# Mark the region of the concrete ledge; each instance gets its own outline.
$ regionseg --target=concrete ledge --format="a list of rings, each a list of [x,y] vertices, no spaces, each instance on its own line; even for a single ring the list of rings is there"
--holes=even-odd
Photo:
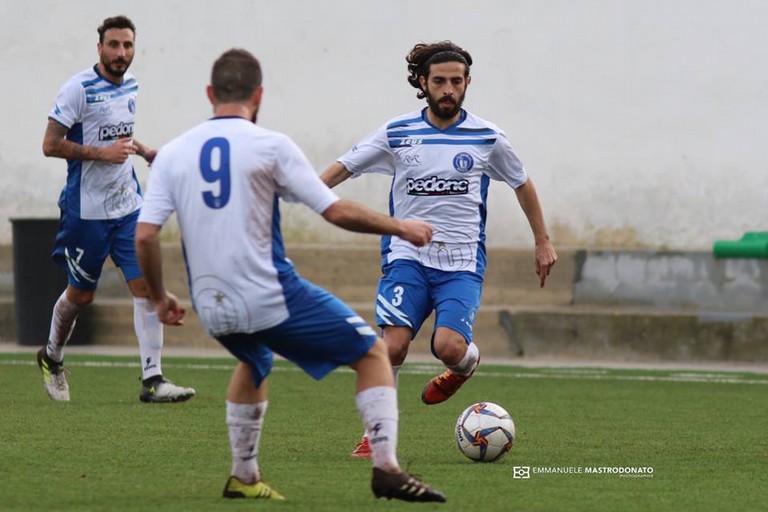
[[[577,251],[561,251],[559,261],[544,289],[538,289],[538,280],[534,272],[533,250],[488,249],[488,267],[483,299],[483,304],[565,304],[570,303]],[[304,244],[287,246],[286,251],[302,276],[350,302],[374,301],[380,271],[380,255],[378,246],[349,247]],[[163,244],[164,277],[167,287],[183,299],[188,299],[187,275],[180,244]],[[119,270],[108,261],[102,273],[96,298],[117,299],[128,297],[129,293]],[[13,297],[13,271],[10,247],[0,245],[0,296]]]
[[[639,310],[571,307],[567,308],[548,308],[544,310],[521,310],[507,312],[512,330],[507,330],[516,343],[517,353],[527,357],[554,356],[605,360],[686,362],[699,361],[768,362],[768,315],[731,315]]]
[[[518,358],[523,361],[530,358],[553,357],[601,361],[668,362],[723,362],[768,363],[768,316],[740,314],[669,312],[632,308],[613,309],[598,307],[558,306],[518,307],[486,306],[478,314],[475,326],[475,340],[485,356],[496,358]],[[89,328],[93,344],[108,346],[137,346],[133,325],[133,308],[131,299],[104,299],[92,305]],[[219,344],[204,333],[198,317],[186,303],[188,314],[183,327],[165,327],[165,346],[215,350]],[[433,318],[429,318],[409,350],[414,355],[429,356]],[[350,304],[364,318],[373,325],[375,318],[372,305],[366,302]],[[0,327],[13,324],[1,320],[13,316],[13,303],[0,300]],[[13,331],[1,330],[0,341],[13,341]]]
[[[652,306],[658,308],[675,308],[691,310],[768,313],[768,260],[752,259],[716,259],[708,253],[657,252],[653,251],[588,251],[579,260],[574,278],[573,299],[575,304],[598,304],[616,306]]]
[[[717,260],[707,253],[684,253],[645,251],[597,251],[563,250],[545,289],[540,289],[533,268],[533,252],[528,250],[491,249],[482,305],[475,324],[475,340],[487,357],[528,359],[544,357],[643,362],[768,362],[768,260]],[[374,323],[373,300],[380,272],[378,247],[338,247],[303,245],[286,248],[301,275],[343,298],[370,323]],[[105,269],[95,301],[84,317],[90,341],[96,345],[136,347],[132,303],[119,271],[110,265]],[[178,243],[163,246],[166,281],[169,288],[187,302],[188,315],[185,327],[165,328],[165,346],[218,349],[218,344],[206,336],[188,301],[186,272]],[[7,247],[0,251],[0,342],[16,340],[15,311],[12,296],[12,267],[6,258],[11,252]],[[428,319],[411,347],[412,354],[428,358],[432,319]]]

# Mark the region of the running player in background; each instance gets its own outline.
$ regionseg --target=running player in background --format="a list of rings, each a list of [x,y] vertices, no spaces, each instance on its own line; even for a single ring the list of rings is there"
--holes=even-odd
[[[431,352],[445,364],[447,370],[429,381],[422,393],[422,401],[428,405],[447,401],[473,373],[479,364],[480,354],[472,339],[473,323],[480,304],[483,279],[486,264],[485,233],[487,193],[491,179],[505,182],[513,189],[532,230],[535,243],[535,270],[542,288],[557,257],[548,235],[536,190],[503,131],[495,125],[464,110],[462,106],[469,83],[472,58],[468,52],[448,40],[432,44],[416,44],[407,57],[410,85],[418,89],[417,98],[427,100],[426,108],[396,117],[365,138],[329,167],[320,178],[332,188],[350,177],[375,172],[393,175],[389,200],[391,216],[400,219],[420,218],[430,222],[434,228],[432,243],[420,248],[395,235],[382,238],[382,271],[375,307],[378,325],[382,327],[396,381],[399,368],[405,361],[410,343],[433,310],[437,314],[431,340]],[[367,433],[352,453],[353,457],[364,458],[371,457]]]
[[[80,312],[93,301],[104,262],[108,255],[121,270],[134,299],[134,324],[140,347],[143,386],[139,397],[142,402],[174,402],[187,400],[196,394],[193,389],[176,386],[163,377],[161,366],[163,331],[138,266],[133,243],[136,223],[142,199],[131,156],[136,153],[151,163],[156,152],[133,139],[138,83],[127,71],[135,54],[135,26],[128,17],[118,16],[106,19],[98,29],[99,39],[97,47],[99,61],[92,67],[70,78],[59,91],[44,136],[43,151],[46,156],[66,159],[68,165],[67,180],[58,202],[62,215],[52,258],[68,272],[68,286],[54,305],[48,343],[36,353],[46,391],[53,400],[70,401],[69,389],[63,366],[63,352]]]
[[[139,218],[136,239],[138,257],[161,321],[173,325],[181,323],[185,311],[163,286],[159,230],[175,210],[184,243],[192,302],[207,333],[219,341],[239,360],[227,390],[226,414],[233,466],[222,495],[226,498],[284,499],[262,480],[257,455],[267,402],[267,380],[275,351],[300,367],[315,379],[321,379],[339,365],[349,365],[357,374],[356,403],[365,427],[376,434],[371,440],[373,471],[371,486],[375,496],[411,501],[446,501],[443,495],[401,469],[396,456],[398,413],[393,378],[384,343],[367,323],[335,296],[301,278],[285,255],[280,228],[279,198],[302,202],[333,224],[351,231],[395,235],[419,248],[431,240],[432,227],[423,221],[394,219],[338,197],[324,186],[300,149],[287,136],[259,127],[255,123],[262,96],[260,63],[246,50],[232,49],[215,61],[207,92],[215,115],[162,147],[152,167],[146,200]]]

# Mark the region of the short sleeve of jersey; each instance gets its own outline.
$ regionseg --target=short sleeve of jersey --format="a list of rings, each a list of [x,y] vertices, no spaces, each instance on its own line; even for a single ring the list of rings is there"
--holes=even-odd
[[[363,139],[348,152],[337,160],[344,165],[347,170],[355,175],[359,175],[365,173],[381,173],[389,175],[394,175],[395,171],[394,160],[394,156],[390,149],[387,135],[386,126],[382,127],[368,135]]]
[[[167,158],[168,152],[163,152],[161,149],[154,160],[149,173],[148,183],[143,205],[140,211],[138,222],[144,222],[157,225],[163,225],[170,216],[175,211],[175,204],[172,192],[172,185],[170,182],[170,170],[167,166]]]
[[[282,137],[278,143],[275,156],[275,177],[278,187],[278,192],[285,200],[293,202],[302,202],[317,213],[322,213],[333,203],[339,200],[339,197],[322,182],[306,157],[297,145],[287,137]]]
[[[70,80],[66,82],[57,95],[54,106],[49,114],[49,118],[52,119],[70,129],[73,125],[82,120],[82,114],[86,103],[84,90],[82,86],[74,80]]]
[[[515,154],[510,142],[505,134],[500,132],[495,144],[489,156],[489,167],[486,171],[486,174],[493,179],[505,182],[515,189],[523,185],[527,180],[527,174],[522,163]]]

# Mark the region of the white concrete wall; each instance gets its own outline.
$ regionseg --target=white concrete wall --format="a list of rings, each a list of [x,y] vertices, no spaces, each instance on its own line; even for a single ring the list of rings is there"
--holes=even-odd
[[[125,13],[137,23],[137,53],[132,70],[141,83],[136,138],[157,146],[210,114],[204,91],[213,59],[231,46],[246,47],[260,58],[265,70],[265,100],[259,123],[293,136],[319,170],[390,116],[421,106],[406,79],[405,55],[415,42],[449,38],[468,49],[475,59],[466,107],[505,128],[538,187],[555,243],[561,246],[593,246],[708,249],[715,238],[737,238],[746,230],[768,230],[768,147],[764,125],[768,116],[768,2],[757,0],[499,0],[459,1],[281,0],[161,0],[107,1],[1,0],[0,11],[0,243],[10,243],[10,217],[57,215],[56,200],[64,181],[64,161],[44,158],[40,149],[47,115],[59,86],[70,76],[96,62],[97,25],[107,16]],[[490,197],[489,244],[524,248],[531,245],[531,234],[510,189],[495,183]],[[292,207],[284,210],[286,236],[291,240],[361,242],[361,237],[332,230],[307,209]],[[338,193],[385,210],[388,182],[368,177],[343,184]],[[142,181],[148,169],[139,163]]]

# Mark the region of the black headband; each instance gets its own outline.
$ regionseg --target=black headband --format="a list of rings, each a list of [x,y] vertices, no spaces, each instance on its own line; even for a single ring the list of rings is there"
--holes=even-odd
[[[433,62],[439,58],[443,62],[457,61],[462,63],[469,68],[470,65],[466,58],[458,52],[453,50],[441,50],[429,56],[425,61],[422,67],[422,71],[426,72],[428,68]]]

